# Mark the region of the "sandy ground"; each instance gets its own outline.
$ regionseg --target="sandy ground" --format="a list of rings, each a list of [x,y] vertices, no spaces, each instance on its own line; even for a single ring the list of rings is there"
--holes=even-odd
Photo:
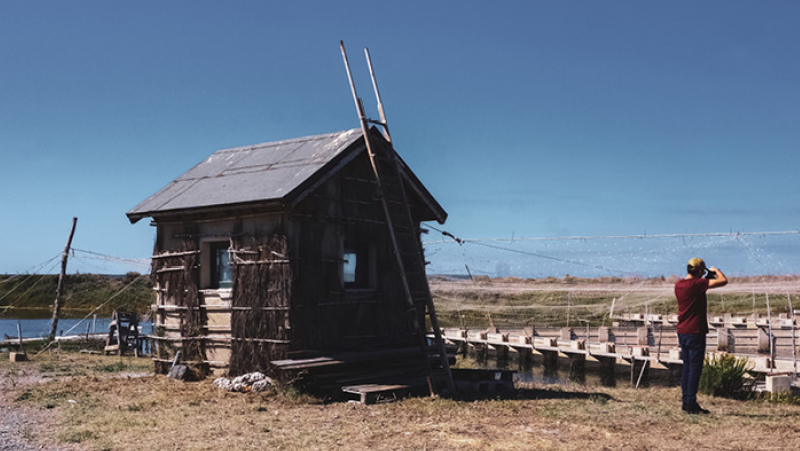
[[[700,418],[680,412],[680,388],[670,387],[639,389],[572,385],[552,386],[530,384],[502,399],[490,397],[460,400],[417,398],[368,406],[345,403],[323,403],[284,391],[270,394],[222,392],[209,381],[186,383],[145,373],[113,372],[106,369],[121,360],[116,356],[86,356],[82,354],[18,364],[0,360],[0,451],[29,451],[172,450],[195,451],[280,449],[285,450],[438,450],[442,451],[543,450],[563,451],[608,450],[671,450],[695,449],[727,451],[800,449],[800,405],[746,402],[702,396],[702,404],[714,413]]]
[[[28,451],[39,450],[51,451],[84,450],[80,447],[61,443],[54,440],[55,432],[52,425],[57,423],[57,413],[51,410],[35,409],[14,401],[25,389],[48,380],[45,373],[37,370],[27,369],[4,368],[0,370],[0,451]]]

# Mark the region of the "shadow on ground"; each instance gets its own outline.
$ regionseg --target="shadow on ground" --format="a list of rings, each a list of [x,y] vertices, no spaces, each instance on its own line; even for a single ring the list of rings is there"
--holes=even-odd
[[[598,392],[582,392],[564,391],[548,389],[516,389],[514,390],[508,390],[491,393],[466,393],[462,392],[451,398],[457,401],[464,401],[469,402],[483,400],[535,400],[558,399],[562,400],[575,399],[610,400],[613,398],[606,393]]]

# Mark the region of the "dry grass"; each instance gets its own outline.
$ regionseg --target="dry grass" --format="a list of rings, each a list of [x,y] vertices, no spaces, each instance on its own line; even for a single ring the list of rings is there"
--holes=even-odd
[[[146,360],[76,355],[54,361],[47,355],[23,364],[0,363],[4,376],[21,373],[50,376],[5,388],[12,407],[45,410],[54,414],[55,426],[46,430],[62,443],[90,450],[235,450],[258,449],[295,450],[531,450],[582,450],[593,449],[652,450],[714,449],[718,450],[797,449],[800,426],[800,406],[709,398],[700,399],[715,414],[701,417],[681,414],[678,388],[625,389],[575,386],[563,387],[528,385],[509,399],[468,401],[422,398],[381,405],[365,406],[346,403],[325,404],[285,388],[264,394],[232,394],[220,391],[209,382],[184,383],[153,375],[132,375],[128,371]],[[125,368],[123,373],[108,371],[116,368]]]
[[[444,327],[464,327],[481,329],[493,326],[504,328],[518,328],[535,323],[539,327],[560,327],[566,325],[568,313],[571,324],[577,324],[579,320],[586,320],[593,326],[610,325],[609,313],[613,302],[615,315],[627,313],[677,314],[677,308],[673,288],[677,277],[665,279],[578,279],[573,277],[561,279],[552,278],[537,280],[509,279],[487,279],[477,282],[434,279],[430,282],[440,324]],[[728,286],[710,291],[708,297],[711,315],[767,313],[766,298],[768,294],[772,314],[789,313],[791,300],[794,309],[800,309],[800,276],[765,276],[733,279]]]

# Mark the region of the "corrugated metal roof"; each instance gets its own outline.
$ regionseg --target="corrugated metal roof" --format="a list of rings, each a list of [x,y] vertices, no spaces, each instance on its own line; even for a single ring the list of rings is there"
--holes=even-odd
[[[160,213],[234,204],[244,204],[258,202],[281,201],[336,157],[351,147],[362,135],[360,128],[345,131],[229,149],[219,150],[202,162],[132,209],[127,214],[131,222]]]

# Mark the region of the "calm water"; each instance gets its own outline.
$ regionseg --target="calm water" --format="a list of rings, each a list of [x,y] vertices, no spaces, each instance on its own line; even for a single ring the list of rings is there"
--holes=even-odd
[[[5,339],[6,335],[15,338],[17,337],[17,324],[20,324],[22,335],[25,338],[45,336],[49,334],[51,326],[50,318],[25,319],[7,318],[0,318],[0,339]],[[74,335],[85,334],[87,330],[91,333],[104,333],[108,331],[108,327],[110,322],[110,318],[97,318],[95,321],[92,316],[85,320],[77,319],[59,319],[57,335]],[[151,331],[151,322],[139,322],[143,334],[149,334]]]

